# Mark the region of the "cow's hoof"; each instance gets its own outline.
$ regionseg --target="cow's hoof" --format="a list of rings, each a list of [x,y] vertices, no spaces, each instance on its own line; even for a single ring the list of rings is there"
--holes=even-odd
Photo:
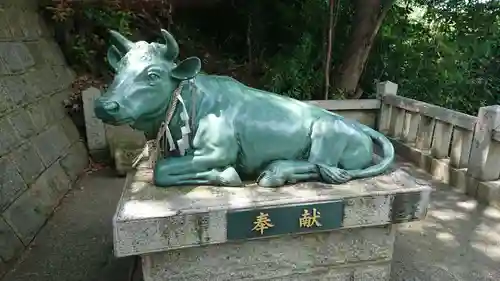
[[[222,171],[221,171],[217,177],[218,184],[222,186],[226,186],[237,187],[244,185],[243,184],[236,170],[232,167],[229,167]]]
[[[333,167],[321,165],[319,168],[320,174],[323,180],[328,183],[333,184],[342,184],[347,182],[351,180],[353,178],[352,177],[348,171],[335,167]]]
[[[280,177],[275,174],[271,174],[271,173],[266,171],[261,174],[257,180],[258,181],[258,185],[262,187],[269,187],[267,188],[274,187],[279,187],[284,185],[286,181],[283,177]]]

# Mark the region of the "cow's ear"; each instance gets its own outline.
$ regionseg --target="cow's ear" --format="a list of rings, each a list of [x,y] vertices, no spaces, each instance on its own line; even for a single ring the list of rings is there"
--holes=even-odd
[[[118,64],[120,60],[121,60],[123,56],[117,48],[113,45],[112,45],[108,48],[107,55],[107,59],[110,66],[116,73],[118,65]]]
[[[190,79],[194,77],[200,72],[201,68],[201,62],[199,58],[195,57],[190,57],[182,61],[175,67],[171,70],[171,76],[176,79],[181,80],[186,80]]]

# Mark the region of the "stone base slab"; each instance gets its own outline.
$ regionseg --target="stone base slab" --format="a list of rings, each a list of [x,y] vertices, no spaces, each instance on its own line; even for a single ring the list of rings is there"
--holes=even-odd
[[[341,230],[323,233],[314,233],[303,235],[282,236],[270,239],[263,239],[181,249],[146,255],[142,255],[144,281],[181,281],[215,280],[220,281],[247,280],[281,280],[285,281],[328,280],[350,281],[355,280],[389,280],[390,272],[390,261],[392,257],[395,234],[395,228],[391,226],[384,227],[371,227]]]
[[[374,177],[356,180],[340,185],[332,185],[316,182],[304,182],[277,188],[262,188],[250,182],[243,187],[191,186],[160,188],[152,184],[152,171],[144,161],[136,170],[128,173],[123,193],[114,218],[114,247],[116,257],[140,255],[143,261],[142,268],[145,281],[174,280],[347,280],[389,280],[396,224],[419,220],[426,216],[431,189],[427,181],[416,179],[403,169],[395,165],[385,174]],[[263,218],[269,219],[264,229],[255,228],[262,225]]]
[[[143,163],[134,171],[129,173],[125,185],[114,219],[114,241],[115,255],[119,257],[152,253],[199,246],[225,243],[240,239],[259,239],[270,238],[265,235],[252,238],[243,234],[232,235],[240,229],[251,230],[255,215],[245,219],[245,212],[271,212],[281,209],[276,216],[269,213],[272,221],[277,222],[281,226],[273,229],[291,226],[291,231],[280,231],[275,235],[283,235],[310,230],[302,228],[296,231],[303,209],[313,210],[308,205],[329,204],[334,206],[324,207],[322,218],[329,228],[311,228],[311,232],[393,224],[423,219],[426,215],[431,189],[430,185],[425,181],[417,180],[402,169],[395,167],[386,174],[375,177],[356,180],[340,185],[331,185],[315,182],[300,183],[279,188],[262,188],[253,183],[243,187],[230,188],[209,186],[190,186],[166,188],[160,188],[152,185],[152,170],[147,167],[147,163]],[[229,217],[237,219],[230,223]],[[245,222],[238,222],[242,217]]]

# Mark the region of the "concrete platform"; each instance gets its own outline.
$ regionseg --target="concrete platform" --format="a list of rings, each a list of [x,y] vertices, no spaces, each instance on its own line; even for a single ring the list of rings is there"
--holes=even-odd
[[[500,281],[500,211],[494,208],[478,205],[472,200],[445,185],[432,182],[434,187],[426,220],[411,223],[397,229],[391,281]],[[22,262],[1,281],[128,281],[134,259],[130,257],[126,258],[114,258],[112,251],[112,229],[111,222],[125,179],[112,177],[114,171],[103,171],[86,176],[81,180],[64,200],[56,213],[39,234],[32,249],[26,253]],[[417,178],[429,181],[429,176],[411,165],[400,162],[401,167]]]
[[[389,280],[395,233],[391,225],[423,219],[427,211],[431,188],[428,182],[417,180],[403,170],[396,167],[385,174],[374,177],[356,180],[340,185],[330,185],[317,182],[299,183],[278,188],[262,188],[253,183],[240,187],[187,186],[183,187],[159,188],[152,184],[152,170],[144,165],[128,175],[114,220],[115,255],[120,256],[141,255],[145,281],[176,280],[282,280],[363,280],[369,277],[373,280]],[[262,216],[267,220],[262,229],[256,229]],[[304,217],[315,222],[309,226]]]

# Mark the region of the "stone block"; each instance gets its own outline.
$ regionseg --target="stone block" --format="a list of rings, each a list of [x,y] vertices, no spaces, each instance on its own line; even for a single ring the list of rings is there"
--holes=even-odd
[[[47,125],[52,125],[58,122],[56,115],[60,115],[56,111],[56,110],[52,108],[52,105],[50,97],[47,97],[40,100],[36,103],[37,106],[43,109],[45,118],[46,118]]]
[[[0,215],[0,241],[3,241],[0,244],[0,256],[1,260],[7,262],[11,260],[15,257],[19,255],[20,251],[21,253],[24,248],[24,246],[11,228]]]
[[[113,157],[115,165],[115,170],[119,176],[124,176],[134,168],[132,166],[135,159],[143,150],[143,148],[133,146],[128,148],[125,144],[120,146],[113,149]],[[101,161],[105,160],[104,156]]]
[[[145,281],[153,281],[166,280],[172,281],[183,280],[189,281],[206,280],[218,280],[223,281],[244,280],[329,280],[334,277],[342,277],[338,280],[387,280],[388,271],[383,270],[385,279],[366,279],[371,275],[375,277],[381,275],[374,267],[368,270],[363,266],[357,269],[349,264],[369,262],[381,262],[386,264],[392,257],[394,238],[394,230],[390,227],[348,229],[324,233],[282,237],[273,239],[247,241],[236,243],[191,248],[158,253],[142,256]],[[317,279],[320,275],[324,279]]]
[[[28,81],[32,91],[36,97],[46,97],[60,90],[59,85],[60,83],[53,70],[51,66],[44,64],[40,64],[35,67],[29,69],[24,75],[26,81]]]
[[[4,9],[0,9],[0,41],[6,41],[11,39],[12,37],[12,35],[10,31],[9,22],[8,24],[6,13],[8,12]]]
[[[113,126],[105,125],[107,142],[115,163],[115,168],[119,175],[125,175],[128,171],[132,170],[132,164],[135,157],[141,153],[144,147],[146,140],[144,135],[142,132],[132,129],[129,125],[117,126]]]
[[[227,220],[228,214],[242,210],[273,208],[277,206],[289,207],[300,206],[333,200],[340,200],[342,205],[342,228],[351,228],[398,223],[416,219],[421,219],[425,216],[431,189],[426,181],[416,181],[407,173],[400,169],[384,175],[354,181],[338,186],[325,185],[320,183],[301,183],[278,189],[260,188],[252,184],[244,188],[200,187],[168,188],[170,189],[157,188],[151,184],[152,171],[140,165],[137,172],[129,172],[126,185],[114,219],[115,255],[124,256],[225,243],[229,241]],[[404,193],[405,198],[398,198]]]
[[[32,140],[33,143],[45,166],[50,166],[56,159],[67,154],[67,148],[71,145],[67,137],[64,133],[60,125],[57,124],[50,127],[50,128],[36,136]]]
[[[396,153],[396,154],[413,163],[419,163],[421,155],[421,151],[418,149],[413,147],[409,144],[407,144],[398,139],[390,138],[389,136],[389,139],[392,143],[395,149]]]
[[[425,151],[423,151],[421,155],[420,160],[418,163],[418,166],[423,169],[427,172],[431,173],[431,167],[433,159],[434,159],[430,153],[431,152]]]
[[[393,198],[392,196],[371,196],[346,199],[344,211],[343,227],[354,227],[360,225],[374,225],[386,223],[390,216]]]
[[[40,69],[42,70],[41,71],[40,76],[45,82],[43,89],[42,89],[45,95],[51,95],[59,91],[67,89],[69,85],[70,84],[64,81],[60,81],[55,72],[52,66],[47,65]],[[64,87],[62,86],[60,85],[64,85]]]
[[[5,92],[6,92],[10,99],[14,104],[14,105],[18,105],[23,104],[30,101],[30,97],[27,91],[28,87],[24,79],[20,76],[7,76],[0,80],[1,87],[3,87]]]
[[[20,39],[22,39],[24,36],[21,25],[19,23],[20,18],[21,20],[22,14],[22,10],[17,7],[12,7],[5,9],[5,14],[9,29],[11,34],[13,38]]]
[[[10,123],[17,133],[21,139],[24,139],[29,138],[35,134],[37,130],[36,129],[35,125],[29,114],[26,110],[19,110],[8,116],[8,118]]]
[[[452,167],[449,164],[449,159],[437,159],[433,158],[431,162],[431,174],[433,178],[447,184],[451,183],[450,182],[451,175],[451,171]]]
[[[389,280],[396,228],[395,224],[424,219],[428,208],[431,189],[429,182],[413,178],[405,169],[394,166],[387,174],[352,181],[339,185],[331,185],[315,182],[299,183],[276,189],[259,187],[252,183],[236,188],[208,186],[191,186],[159,188],[151,184],[153,172],[143,161],[135,172],[129,172],[113,221],[115,255],[119,257],[140,255],[142,259],[142,269],[145,281],[174,280],[298,280]],[[263,214],[270,220],[270,225],[261,232],[255,232],[256,219]],[[314,214],[317,224],[303,226],[304,214]]]
[[[47,103],[42,100],[32,104],[27,107],[27,111],[32,121],[33,121],[34,127],[37,133],[42,131],[46,129],[49,124],[49,123],[51,116],[51,110],[50,105],[49,107]]]
[[[0,58],[0,75],[7,75],[11,74],[9,70],[9,68],[8,70],[6,64],[1,57]]]
[[[38,13],[34,10],[24,10],[21,14],[21,18],[18,23],[20,26],[21,30],[23,34],[23,40],[36,40],[40,37],[41,33],[41,30],[39,25],[40,19]]]
[[[42,47],[44,46],[42,42],[43,42],[47,39],[42,39],[32,42],[27,42],[25,43],[34,61],[35,65],[42,65],[46,63],[44,51],[47,51]]]
[[[466,187],[465,194],[474,198],[476,197],[478,189],[479,181],[476,179],[472,177],[468,174],[466,178],[467,182],[466,183]]]
[[[490,168],[496,168],[498,161],[497,156],[489,159],[490,150],[496,154],[497,146],[493,144],[492,135],[493,131],[500,126],[500,105],[493,105],[489,106],[486,106],[479,109],[476,125],[474,128],[474,133],[468,165],[468,172],[470,177],[478,179],[480,181],[486,181],[497,180],[499,176],[498,170]]]
[[[83,105],[86,128],[87,141],[87,145],[89,150],[90,155],[94,157],[96,151],[107,150],[108,144],[106,138],[106,134],[105,127],[102,121],[98,119],[95,115],[94,110],[94,102],[101,94],[99,89],[91,87],[82,92]]]
[[[53,40],[49,40],[48,42],[47,40],[49,51],[50,49],[50,57],[48,61],[50,65],[60,66],[64,66],[66,69],[66,61],[64,55],[61,50],[61,49],[57,43]]]
[[[73,74],[69,68],[65,66],[55,65],[51,67],[53,72],[55,76],[53,81],[54,83],[54,88],[58,90],[61,90],[66,89],[70,87],[75,78]]]
[[[53,44],[53,41],[49,38],[41,38],[37,43],[38,46],[41,54],[43,56],[43,60],[45,64],[52,66],[54,65],[58,65],[62,66],[65,64],[60,63],[60,59],[59,62],[56,55],[55,56],[56,49],[57,51],[59,47]]]
[[[38,16],[37,18],[33,18],[33,20],[37,22],[36,26],[39,28],[40,36],[46,38],[54,38],[54,29],[49,27],[45,21],[42,17]],[[37,15],[39,15],[38,12]]]
[[[67,111],[64,105],[64,100],[68,98],[69,94],[67,90],[65,91],[61,91],[53,95],[48,98],[49,104],[49,106],[52,110],[52,114],[54,118],[54,121],[58,122],[68,116]]]
[[[89,161],[87,151],[85,145],[81,142],[76,142],[70,147],[68,154],[61,159],[60,162],[61,165],[66,174],[71,181],[75,181],[78,177],[89,165]]]
[[[479,202],[487,204],[500,208],[500,181],[491,181],[489,182],[479,182],[478,185],[477,195],[477,199]]]
[[[397,95],[398,85],[390,81],[385,81],[377,84],[377,93],[379,93],[381,95]]]
[[[12,109],[14,105],[14,103],[11,99],[4,85],[3,85],[0,80],[0,116],[1,116],[6,112]],[[0,61],[0,71],[1,69],[1,65],[2,63],[0,59]]]
[[[9,72],[14,74],[23,72],[27,67],[28,64],[33,64],[33,59],[30,57],[29,52],[26,47],[22,43],[16,42],[0,42],[0,56],[5,64]]]
[[[52,213],[62,196],[69,189],[69,181],[59,164],[55,163],[44,172],[27,191],[20,196],[3,214],[5,220],[9,223],[25,245],[28,245],[38,232],[48,218]]]
[[[72,144],[69,139],[67,135],[66,136],[65,131],[61,123],[57,123],[51,127],[51,129],[53,128],[55,136],[57,136],[53,143],[55,147],[57,147],[63,152],[58,155],[62,156],[65,155],[68,149],[71,145]]]
[[[15,165],[9,158],[5,157],[0,157],[0,171],[2,171],[0,174],[0,212],[4,210],[27,188],[25,183],[22,178]]]
[[[7,266],[6,262],[1,259],[1,256],[0,259],[0,277],[4,276],[4,275],[7,271]]]
[[[0,156],[7,154],[9,152],[20,144],[21,140],[10,123],[8,118],[4,117],[5,118],[0,118]]]
[[[458,169],[452,168],[451,170],[450,185],[455,188],[461,192],[465,194],[467,189],[467,181],[468,183],[467,174],[467,169]]]
[[[73,121],[68,117],[66,115],[60,122],[61,125],[63,130],[71,144],[72,144],[82,139],[81,135]]]
[[[15,50],[15,52],[17,56],[20,60],[21,61],[20,63],[23,69],[27,69],[35,65],[35,62],[31,54],[29,49],[24,42],[15,42],[13,43],[12,43]]]
[[[35,100],[43,96],[42,86],[43,88],[43,83],[47,83],[47,81],[43,81],[42,77],[39,74],[39,70],[35,67],[27,70],[22,76],[22,77],[24,81],[28,81],[25,88],[27,93],[30,98],[30,100]]]
[[[376,123],[378,110],[372,110],[360,109],[358,110],[334,110],[333,112],[338,114],[346,118],[354,120],[375,129]],[[355,100],[358,101],[360,100]]]
[[[28,141],[10,155],[13,162],[16,166],[18,170],[23,178],[26,184],[30,184],[46,169],[40,157],[34,148],[31,142]]]

